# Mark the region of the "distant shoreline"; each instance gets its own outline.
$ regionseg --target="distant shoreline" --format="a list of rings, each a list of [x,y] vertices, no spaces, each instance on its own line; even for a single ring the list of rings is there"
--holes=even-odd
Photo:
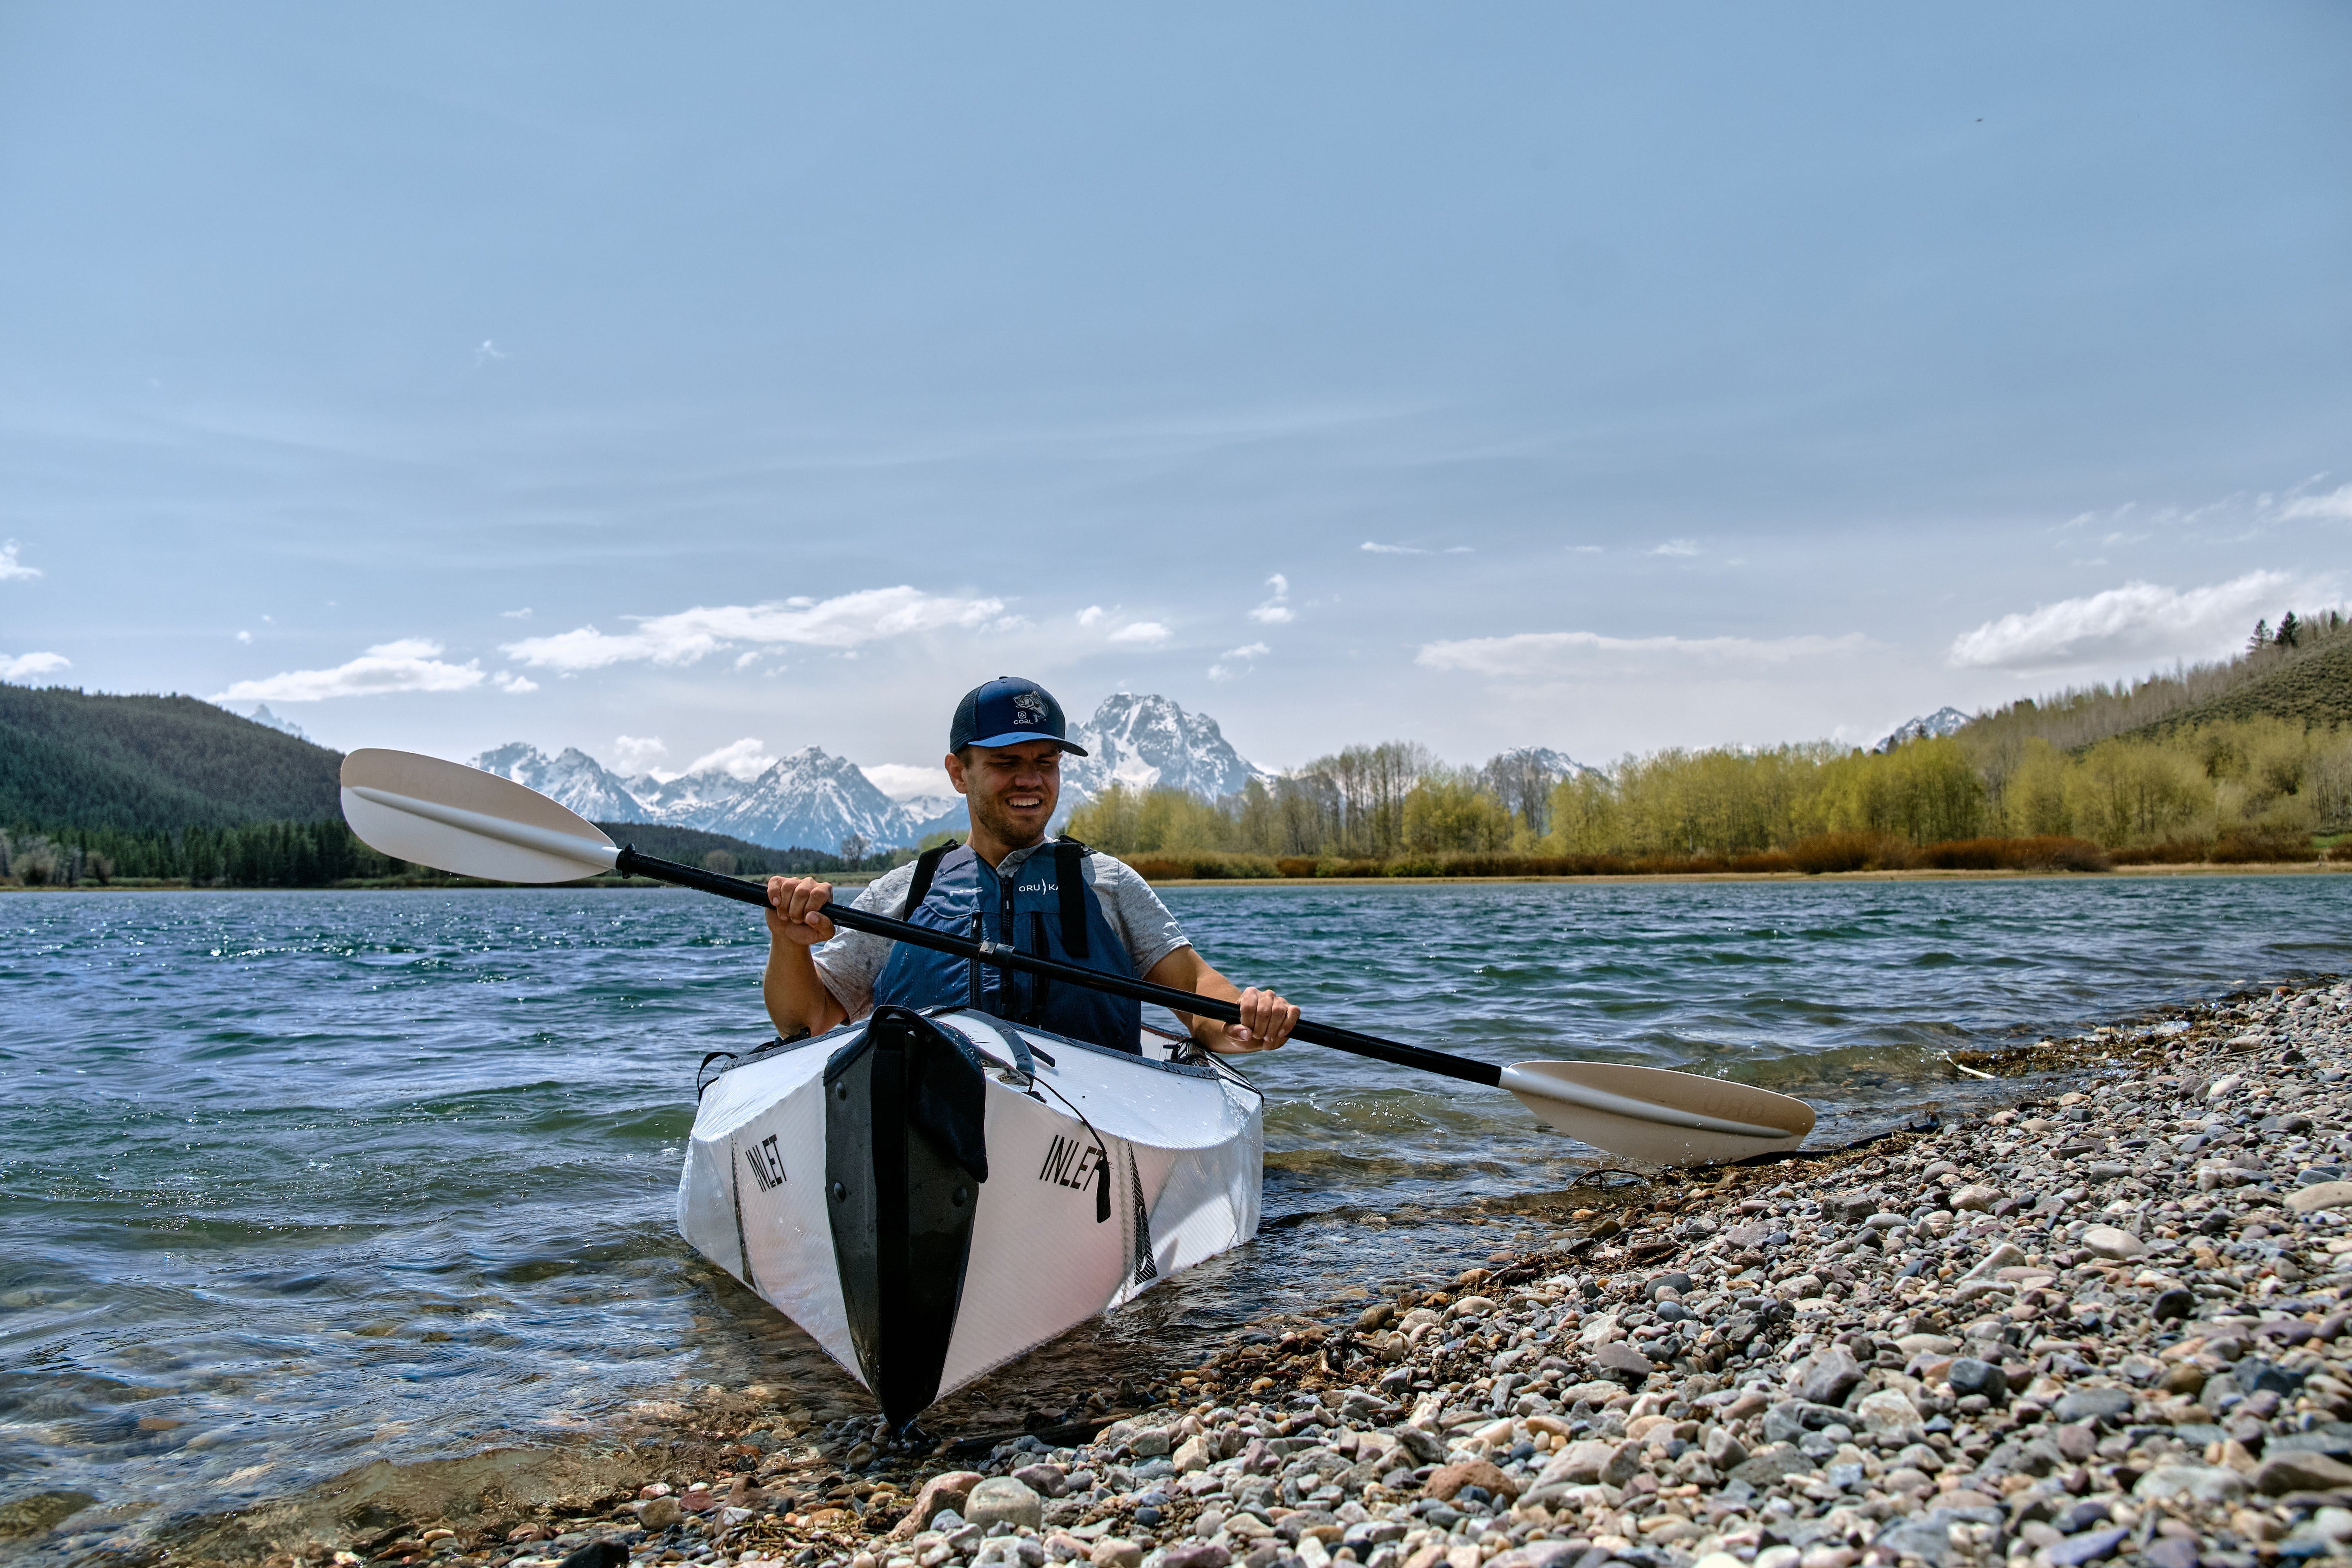
[[[2096,873],[2039,869],[1903,869],[1838,872],[1698,872],[1616,873],[1567,876],[1227,878],[1152,879],[1154,888],[1205,889],[1456,888],[1506,885],[1612,885],[1731,883],[1973,882],[2031,879],[2079,879],[2237,876],[2319,876],[2352,872],[2352,861],[2119,866]],[[651,879],[634,878],[552,884],[499,883],[460,879],[426,882],[357,882],[303,887],[197,887],[182,880],[131,879],[104,884],[0,886],[0,894],[149,892],[195,892],[256,894],[320,891],[370,892],[530,889],[611,891],[680,889]],[[834,886],[863,888],[886,872],[841,873],[826,879]]]
[[[1565,876],[1517,875],[1480,877],[1210,878],[1152,879],[1153,888],[1274,888],[1478,886],[1502,884],[1822,883],[2051,879],[2096,880],[2114,878],[2246,875],[2276,876],[2352,872],[2352,861],[2116,866],[2105,871],[2079,872],[2053,869],[1898,869],[1839,872],[1696,872],[1615,873]]]

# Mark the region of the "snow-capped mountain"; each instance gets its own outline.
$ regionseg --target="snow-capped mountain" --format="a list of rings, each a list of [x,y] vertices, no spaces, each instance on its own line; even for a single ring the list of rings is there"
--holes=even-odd
[[[1969,722],[1969,716],[1948,705],[1928,715],[1916,717],[1900,726],[1878,743],[1873,750],[1879,752],[1886,752],[1904,743],[1921,739],[1948,737]]]
[[[1252,777],[1271,777],[1239,755],[1211,716],[1189,713],[1173,700],[1156,695],[1121,692],[1106,698],[1089,721],[1072,726],[1071,740],[1089,750],[1089,757],[1066,759],[1063,772],[1064,804],[1074,806],[1105,789],[1115,780],[1132,788],[1173,787],[1209,800],[1241,791]]]
[[[310,741],[307,732],[291,721],[277,715],[266,704],[257,706],[252,713],[245,716],[254,722],[273,729],[299,740]]]
[[[1503,753],[1502,758],[1513,760],[1525,759],[1528,763],[1539,768],[1556,780],[1600,771],[1556,750],[1544,747],[1523,747]]]
[[[471,765],[525,784],[593,821],[665,823],[730,835],[765,846],[834,850],[853,835],[876,847],[914,845],[935,832],[967,833],[970,820],[962,796],[946,795],[893,802],[855,764],[813,745],[782,758],[748,782],[716,768],[660,781],[649,774],[623,778],[574,747],[551,758],[528,742],[512,742],[472,758]],[[1120,693],[1104,700],[1090,721],[1072,726],[1072,738],[1092,754],[1066,760],[1059,819],[1117,780],[1134,787],[1179,786],[1208,799],[1240,790],[1252,776],[1267,776],[1236,753],[1211,717],[1189,713],[1165,697]]]
[[[722,769],[713,768],[661,781],[647,773],[627,780],[628,790],[653,814],[648,819],[699,826],[698,817],[727,809],[754,781],[742,781]]]
[[[591,821],[646,822],[672,820],[649,809],[626,782],[576,748],[568,748],[552,759],[528,742],[513,742],[471,758],[470,766],[509,778],[550,797]]]
[[[919,837],[904,809],[887,798],[856,764],[811,746],[780,759],[731,800],[688,825],[777,847],[803,846],[832,851],[852,836],[876,847],[911,843]]]

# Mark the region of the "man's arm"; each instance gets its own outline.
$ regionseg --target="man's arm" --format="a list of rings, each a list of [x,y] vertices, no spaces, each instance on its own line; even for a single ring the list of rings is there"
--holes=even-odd
[[[847,1021],[847,1013],[820,978],[810,950],[835,936],[834,922],[815,911],[832,900],[833,887],[817,879],[772,877],[768,884],[769,908],[765,914],[772,942],[763,979],[763,1000],[779,1037],[789,1038],[803,1030],[820,1035]]]
[[[1176,1015],[1194,1038],[1209,1049],[1223,1054],[1244,1054],[1276,1049],[1287,1039],[1301,1012],[1271,990],[1240,989],[1200,956],[1196,949],[1187,945],[1173,949],[1154,964],[1144,978],[1152,984],[1240,1004],[1244,1020],[1237,1025],[1181,1012]]]

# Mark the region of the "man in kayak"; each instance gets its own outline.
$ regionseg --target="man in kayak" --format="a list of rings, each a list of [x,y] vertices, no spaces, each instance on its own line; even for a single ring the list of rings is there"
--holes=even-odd
[[[1195,1039],[1212,1051],[1231,1054],[1276,1049],[1288,1037],[1300,1011],[1270,990],[1238,988],[1202,958],[1146,881],[1125,864],[1065,838],[1049,844],[1045,836],[1058,802],[1060,757],[1087,752],[1068,741],[1061,705],[1034,681],[1002,676],[964,696],[951,727],[945,769],[970,807],[970,841],[931,851],[875,880],[853,906],[1114,974],[1239,1004],[1240,1024],[1178,1014]],[[835,891],[822,879],[773,877],[768,883],[772,947],[762,986],[767,1009],[781,1037],[824,1033],[881,1005],[925,1007],[962,1005],[1066,1037],[1130,1052],[1139,1049],[1140,1004],[1091,989],[1014,973],[856,931],[840,933],[819,911]]]

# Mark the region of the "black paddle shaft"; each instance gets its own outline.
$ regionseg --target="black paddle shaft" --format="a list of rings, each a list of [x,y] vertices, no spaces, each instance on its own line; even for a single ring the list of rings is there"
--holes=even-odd
[[[835,924],[945,953],[1167,1007],[1172,1011],[1238,1023],[1242,1017],[1235,1003],[1024,953],[1003,943],[976,942],[945,931],[829,902],[820,911]],[[1493,1064],[1402,1044],[1349,1030],[1301,1019],[1291,1033],[1296,1039],[1489,1087],[1499,1086],[1502,1069]],[[614,870],[686,887],[765,908],[769,905],[765,886],[623,848],[616,858]]]

